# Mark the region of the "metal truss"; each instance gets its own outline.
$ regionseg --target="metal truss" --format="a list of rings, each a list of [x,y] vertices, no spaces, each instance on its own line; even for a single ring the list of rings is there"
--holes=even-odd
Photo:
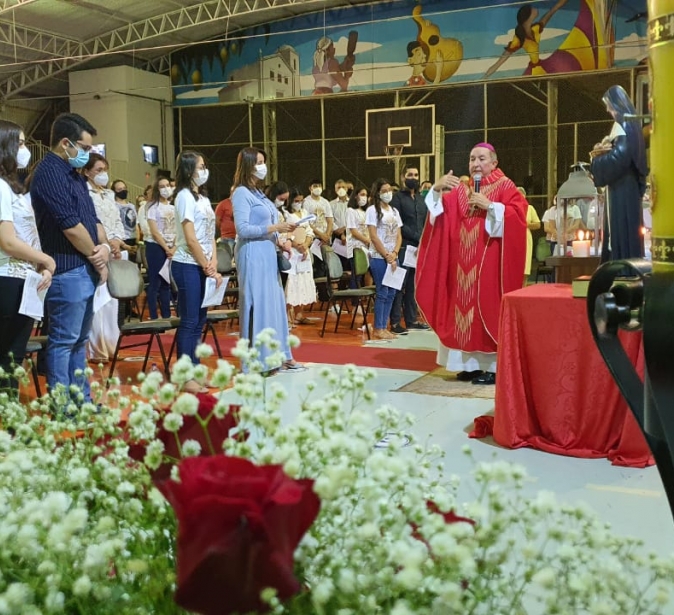
[[[12,10],[20,6],[29,4],[38,0],[0,0],[0,14],[4,13],[4,12]]]
[[[0,41],[42,53],[47,57],[14,74],[0,84],[0,100],[12,97],[38,83],[85,63],[97,56],[113,53],[133,46],[153,38],[175,33],[207,23],[247,15],[251,13],[297,5],[305,12],[313,5],[324,5],[323,0],[208,0],[136,22],[110,31],[83,42],[79,42],[50,33],[7,23],[0,23]],[[27,3],[32,0],[0,0],[0,13]],[[161,69],[167,66],[167,60],[158,62],[153,60],[147,66],[153,69],[157,63]]]

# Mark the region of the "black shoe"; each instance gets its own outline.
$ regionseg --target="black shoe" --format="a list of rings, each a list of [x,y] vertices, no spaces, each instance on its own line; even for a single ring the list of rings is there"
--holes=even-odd
[[[401,324],[396,324],[391,327],[391,332],[395,334],[401,335],[405,335],[408,334],[408,330],[400,325]]]
[[[484,373],[482,370],[475,370],[470,372],[466,371],[462,371],[458,373],[456,377],[458,381],[465,382],[469,382],[476,378],[480,376]]]
[[[495,385],[495,378],[496,374],[493,372],[484,372],[483,374],[473,379],[472,380],[472,384],[479,385]]]
[[[423,323],[418,322],[407,325],[408,330],[409,329],[420,330],[430,330],[430,326],[429,325],[424,323]]]

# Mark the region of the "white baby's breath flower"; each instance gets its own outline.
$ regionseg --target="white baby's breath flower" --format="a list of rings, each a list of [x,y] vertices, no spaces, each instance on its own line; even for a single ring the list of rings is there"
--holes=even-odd
[[[183,385],[193,379],[194,370],[194,366],[191,360],[187,355],[183,355],[174,364],[171,373],[171,382],[179,385]]]
[[[177,432],[183,425],[183,419],[182,415],[172,412],[165,415],[163,422],[164,429],[170,432]]]
[[[76,579],[72,586],[72,590],[74,595],[80,597],[84,597],[88,595],[92,588],[92,584],[89,576],[85,574]]]
[[[201,451],[201,445],[197,440],[188,439],[183,443],[182,448],[182,452],[184,457],[194,457],[200,455]]]
[[[171,408],[173,413],[188,416],[193,416],[198,413],[199,401],[197,397],[190,393],[181,393]]]
[[[195,354],[196,357],[201,359],[203,358],[207,358],[213,355],[214,351],[211,345],[205,343],[201,343],[196,347]]]
[[[164,406],[170,405],[174,401],[176,394],[176,387],[170,383],[166,383],[159,389],[158,398],[159,402]]]
[[[289,334],[287,338],[287,342],[289,347],[292,348],[296,348],[300,346],[301,342],[300,338],[292,334]]]

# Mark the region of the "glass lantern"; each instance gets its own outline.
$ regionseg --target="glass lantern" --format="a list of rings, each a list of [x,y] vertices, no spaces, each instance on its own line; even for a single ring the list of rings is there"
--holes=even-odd
[[[567,256],[567,243],[575,239],[575,231],[570,226],[574,220],[580,219],[589,234],[589,238],[592,242],[590,251],[599,256],[601,243],[601,231],[603,227],[603,200],[599,196],[587,169],[587,164],[579,162],[573,165],[569,177],[561,186],[557,195],[557,206],[555,220],[557,232],[557,245],[555,249],[555,256]]]

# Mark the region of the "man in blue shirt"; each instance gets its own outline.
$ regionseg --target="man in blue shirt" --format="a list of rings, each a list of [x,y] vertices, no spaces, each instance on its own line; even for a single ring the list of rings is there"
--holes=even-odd
[[[88,160],[96,130],[87,120],[76,114],[65,113],[58,116],[52,125],[50,142],[51,150],[38,165],[30,185],[30,192],[43,251],[53,257],[56,263],[56,271],[46,298],[46,307],[48,314],[47,381],[50,390],[60,384],[68,388],[72,385],[79,385],[86,401],[90,400],[89,383],[83,375],[76,377],[75,372],[86,367],[85,347],[90,332],[93,313],[93,298],[96,287],[107,279],[107,264],[110,254],[110,247],[88,192],[86,180],[78,171]]]

